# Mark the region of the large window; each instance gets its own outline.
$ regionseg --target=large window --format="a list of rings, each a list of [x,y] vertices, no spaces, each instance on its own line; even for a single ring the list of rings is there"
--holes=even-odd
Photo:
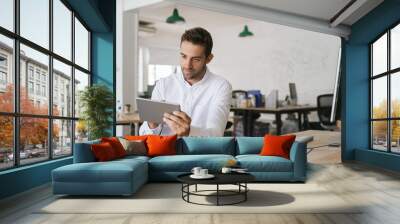
[[[79,107],[75,105],[79,104],[79,92],[86,86],[90,85],[90,32],[86,26],[63,0],[0,0],[0,160],[0,170],[14,168],[20,166],[72,155],[73,145],[77,135],[81,141],[87,139],[85,125],[77,126],[79,118]]]
[[[400,23],[398,25],[390,29],[376,40],[370,45],[371,57],[371,76],[370,81],[371,89],[370,93],[371,97],[371,149],[396,153],[400,153],[400,67]]]

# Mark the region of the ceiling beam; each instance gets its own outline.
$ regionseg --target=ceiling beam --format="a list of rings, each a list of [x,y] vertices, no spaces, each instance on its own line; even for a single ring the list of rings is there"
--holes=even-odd
[[[330,21],[330,25],[331,27],[335,27],[337,26],[348,18],[355,12],[368,2],[368,0],[356,0],[354,1],[350,1],[343,9],[339,11],[339,13],[334,16]]]
[[[126,11],[135,11],[140,8],[145,7],[152,5],[158,4],[164,2],[164,0],[120,0],[118,1],[123,1],[123,10]]]
[[[331,28],[329,21],[322,20],[308,17],[266,8],[262,8],[244,4],[231,2],[220,0],[166,0],[168,1],[176,3],[218,12],[247,18],[257,20],[303,29],[323,33],[347,38],[350,34],[350,27],[343,25],[339,25]]]

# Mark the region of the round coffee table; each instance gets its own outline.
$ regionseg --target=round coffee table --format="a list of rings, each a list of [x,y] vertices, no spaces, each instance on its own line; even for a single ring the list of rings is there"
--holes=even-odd
[[[194,179],[190,177],[191,173],[186,174],[178,175],[177,180],[182,183],[182,199],[189,203],[203,205],[217,205],[217,206],[238,204],[247,200],[247,193],[249,190],[246,184],[255,180],[255,178],[253,175],[246,173],[231,173],[225,174],[219,173],[213,174],[215,177],[211,179]],[[209,204],[197,203],[190,200],[190,196],[216,197],[216,204]],[[239,200],[229,203],[220,203],[221,197],[231,197],[234,196],[240,196]],[[196,185],[215,185],[217,189],[213,190],[198,190]],[[234,185],[238,186],[237,190],[228,190],[220,189],[220,185]],[[195,185],[195,191],[190,191],[190,186]],[[216,194],[205,194],[210,192],[214,192]]]

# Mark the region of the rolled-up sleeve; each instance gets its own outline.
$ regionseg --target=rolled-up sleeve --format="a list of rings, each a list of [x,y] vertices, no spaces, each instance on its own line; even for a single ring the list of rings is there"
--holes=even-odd
[[[213,102],[210,106],[209,111],[206,122],[206,127],[197,127],[192,125],[190,128],[190,136],[223,136],[225,130],[229,115],[232,95],[232,89],[231,85],[228,81],[224,81],[218,89],[218,94],[214,96]]]
[[[160,134],[161,128],[161,124],[159,124],[156,128],[152,129],[148,126],[148,122],[146,121],[144,121],[139,130],[139,135],[159,134]],[[153,100],[162,100],[162,90],[163,86],[162,85],[161,80],[157,82],[153,90],[151,98]]]

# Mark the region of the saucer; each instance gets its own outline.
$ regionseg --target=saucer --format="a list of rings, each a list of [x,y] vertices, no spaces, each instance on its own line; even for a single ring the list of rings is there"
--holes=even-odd
[[[191,176],[190,174],[190,178],[197,179],[210,179],[215,177],[215,176],[211,174],[203,175],[196,175],[192,174]]]

